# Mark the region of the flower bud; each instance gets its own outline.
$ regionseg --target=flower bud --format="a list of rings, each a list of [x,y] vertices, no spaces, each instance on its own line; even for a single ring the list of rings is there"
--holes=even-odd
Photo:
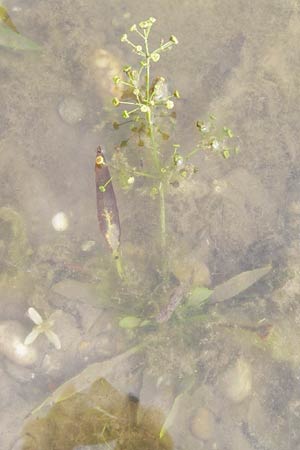
[[[119,84],[121,80],[119,76],[117,75],[116,74],[113,78],[113,82],[116,84]]]
[[[150,110],[149,106],[145,105],[142,105],[140,109],[142,110],[140,111],[146,113],[150,111]]]
[[[176,45],[178,44],[178,39],[173,35],[171,35],[169,39],[169,41],[170,41]]]
[[[154,62],[158,62],[160,58],[160,57],[159,53],[152,53],[151,56],[152,61]]]
[[[130,28],[130,30],[131,32],[136,31],[137,31],[137,28],[136,24],[133,24]]]
[[[120,102],[118,98],[116,97],[115,96],[112,100],[113,105],[115,106],[119,106],[120,104]]]

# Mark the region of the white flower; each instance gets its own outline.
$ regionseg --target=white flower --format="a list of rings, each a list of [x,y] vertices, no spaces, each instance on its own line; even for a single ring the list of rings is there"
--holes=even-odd
[[[51,318],[44,320],[40,315],[34,307],[30,307],[27,312],[29,318],[33,321],[35,325],[32,330],[25,339],[24,344],[28,345],[32,344],[41,333],[44,333],[50,342],[54,345],[57,350],[61,349],[61,343],[59,337],[53,332],[51,328],[53,327],[54,322]]]

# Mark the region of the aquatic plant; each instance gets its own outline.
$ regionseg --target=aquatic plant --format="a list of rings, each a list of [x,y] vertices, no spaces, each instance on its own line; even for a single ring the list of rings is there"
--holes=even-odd
[[[26,37],[21,35],[18,31],[11,19],[5,7],[0,4],[0,46],[8,48],[15,50],[19,50],[26,51],[26,50],[33,51],[37,51],[42,49],[37,43]]]
[[[169,130],[163,127],[163,119],[169,119],[174,127],[174,101],[180,98],[179,92],[175,89],[171,95],[168,91],[167,79],[163,76],[152,78],[152,66],[159,62],[163,53],[172,49],[179,42],[173,34],[166,42],[162,38],[158,47],[151,49],[149,39],[151,30],[157,19],[150,17],[149,19],[133,25],[130,29],[130,33],[142,42],[137,44],[125,33],[121,38],[121,42],[128,44],[139,60],[136,68],[129,65],[123,66],[123,75],[115,75],[113,80],[121,95],[112,98],[113,105],[123,108],[122,117],[130,127],[131,134],[127,140],[121,142],[120,148],[127,146],[129,141],[135,136],[136,140],[136,146],[140,148],[143,159],[143,170],[137,169],[139,163],[131,164],[127,155],[118,156],[118,173],[125,189],[134,184],[136,177],[144,177],[151,182],[149,193],[152,198],[158,198],[159,206],[160,239],[163,252],[166,246],[167,239],[166,218],[166,205],[165,198],[167,190],[176,177],[187,178],[198,170],[190,164],[190,159],[199,151],[208,150],[221,153],[226,160],[233,151],[238,151],[227,143],[233,138],[233,133],[230,128],[224,127],[218,132],[215,117],[211,115],[207,122],[200,121],[196,123],[200,138],[194,149],[182,152],[178,144],[169,145],[165,150],[164,142],[170,138]],[[118,129],[122,123],[115,122],[114,127]]]

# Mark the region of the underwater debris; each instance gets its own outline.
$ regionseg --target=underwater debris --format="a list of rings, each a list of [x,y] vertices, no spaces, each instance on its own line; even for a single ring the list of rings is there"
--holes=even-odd
[[[172,290],[168,304],[162,309],[156,317],[156,322],[161,323],[168,321],[176,309],[180,304],[185,296],[186,290],[185,286],[181,283]]]
[[[51,318],[51,316],[45,321],[36,310],[34,307],[30,307],[27,312],[29,317],[35,324],[32,330],[27,336],[24,341],[24,345],[28,346],[33,343],[40,334],[44,333],[49,341],[54,345],[57,350],[61,350],[61,343],[59,338],[56,333],[54,333],[52,329],[54,322]]]

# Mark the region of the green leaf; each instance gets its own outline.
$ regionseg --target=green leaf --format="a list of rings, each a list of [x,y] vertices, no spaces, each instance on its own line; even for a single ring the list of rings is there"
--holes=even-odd
[[[0,46],[16,50],[32,50],[34,51],[41,50],[41,48],[38,44],[31,40],[14,31],[10,28],[2,23],[0,23]]]
[[[122,140],[120,144],[120,146],[121,148],[126,147],[128,143],[128,139],[126,140]]]
[[[180,405],[180,401],[184,393],[185,392],[181,392],[175,399],[171,408],[161,429],[159,435],[160,439],[162,439],[168,430],[172,425],[174,423],[175,419],[179,413],[180,409],[179,407]]]
[[[120,328],[131,329],[139,327],[141,323],[141,319],[135,316],[125,316],[127,317],[123,317],[119,322],[119,326]]]
[[[0,4],[0,22],[1,22],[7,26],[7,27],[11,28],[14,32],[18,32],[14,24],[10,18],[10,17],[5,7]]]
[[[202,307],[211,296],[213,292],[213,290],[211,290],[205,287],[195,287],[191,292],[187,301],[187,306],[190,307],[195,307],[197,308]]]
[[[232,298],[244,291],[258,281],[268,273],[269,273],[273,266],[269,265],[264,267],[248,271],[243,272],[239,274],[219,285],[215,287],[211,300],[214,303],[224,301]]]

